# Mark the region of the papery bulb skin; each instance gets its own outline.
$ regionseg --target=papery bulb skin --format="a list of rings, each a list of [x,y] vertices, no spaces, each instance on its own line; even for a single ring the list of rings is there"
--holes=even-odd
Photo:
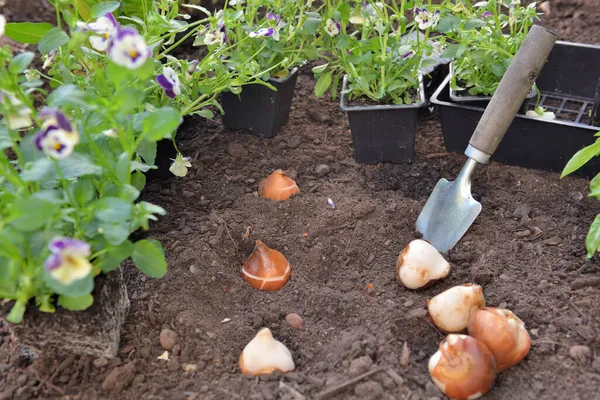
[[[509,310],[505,309],[489,307],[485,307],[474,312],[469,319],[468,331],[469,335],[485,343],[495,357],[497,371],[498,373],[517,364],[528,354],[531,344],[530,336],[526,329],[522,320]]]
[[[294,195],[300,192],[296,182],[284,174],[283,170],[277,169],[266,178],[259,183],[258,193],[260,197],[276,201],[282,201],[287,200]]]
[[[248,259],[247,259],[242,268],[242,276],[251,286],[257,289],[269,291],[279,291],[287,282],[291,276],[291,266],[284,255],[278,251],[270,248],[261,241],[257,239],[255,249]]]
[[[434,281],[445,278],[450,273],[450,265],[438,251],[430,244],[426,240],[418,239],[412,241],[404,248],[400,254],[396,265],[397,275],[401,284],[407,288],[412,289],[418,289],[423,287]]]
[[[473,312],[485,306],[485,302],[482,287],[475,284],[467,284],[453,287],[439,294],[427,301],[427,306],[429,313],[431,319],[438,328],[445,333],[457,333],[465,331],[467,329],[469,318]]]
[[[438,388],[449,398],[457,400],[470,400],[477,399],[490,390],[495,380],[496,374],[495,360],[491,352],[485,344],[471,337],[464,335],[450,334],[439,344],[439,349],[429,360],[428,367],[431,378]]]
[[[243,374],[255,376],[269,374],[275,371],[279,371],[283,373],[291,372],[295,370],[295,366],[292,355],[288,348],[282,343],[273,338],[272,333],[269,328],[263,328],[257,334],[254,339],[249,342],[243,350],[239,360],[239,366]]]

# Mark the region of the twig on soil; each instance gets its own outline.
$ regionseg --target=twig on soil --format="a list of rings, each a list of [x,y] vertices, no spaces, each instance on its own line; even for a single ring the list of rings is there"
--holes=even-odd
[[[570,347],[569,345],[562,343],[554,341],[548,340],[533,340],[531,341],[533,345],[544,344],[550,344],[559,345],[565,347]]]
[[[444,153],[436,153],[428,154],[424,156],[427,159],[432,159],[443,158],[447,156],[449,154],[446,152],[442,152]]]
[[[326,390],[317,395],[316,398],[318,400],[323,400],[336,394],[359,382],[364,379],[373,375],[383,370],[377,367],[376,369],[370,371],[366,373],[360,375],[343,383]]]
[[[279,387],[280,389],[285,388],[295,399],[300,400],[304,400],[307,398],[298,391],[290,386],[286,384],[282,381],[279,382]]]
[[[65,393],[64,390],[57,386],[40,377],[39,376],[36,372],[35,374],[34,373],[35,377],[40,383],[40,386],[45,386],[54,390],[62,395],[66,394]]]
[[[226,222],[223,218],[219,216],[217,212],[213,209],[212,211],[215,216],[222,222],[229,237],[233,243],[236,249],[239,250],[239,247],[235,240],[233,238]]]
[[[217,386],[216,390],[220,392],[236,398],[237,399],[242,399],[242,397],[234,393],[222,388],[218,388]]]

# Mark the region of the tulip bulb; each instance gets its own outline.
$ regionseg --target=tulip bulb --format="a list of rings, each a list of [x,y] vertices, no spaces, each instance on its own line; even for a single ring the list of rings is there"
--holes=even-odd
[[[255,248],[251,256],[247,259],[242,268],[242,276],[253,288],[271,291],[277,291],[286,284],[291,275],[291,266],[283,254],[266,246],[262,241],[257,240]]]
[[[254,339],[249,342],[243,350],[239,360],[239,366],[243,374],[255,376],[265,374],[269,374],[277,370],[283,373],[286,373],[295,370],[295,365],[291,353],[287,347],[282,343],[273,338],[272,333],[269,328],[263,328],[257,334]]]
[[[485,306],[485,302],[482,287],[475,284],[465,284],[465,285],[453,287],[439,294],[427,301],[427,305],[430,316],[432,320],[439,329],[446,333],[456,333],[464,331],[468,325],[470,315],[477,310]]]
[[[430,359],[428,365],[430,375],[434,383],[447,397],[458,400],[470,400],[477,399],[490,390],[496,377],[495,361],[491,352],[485,344],[471,337],[464,335],[451,334],[439,345],[439,349]]]
[[[522,320],[520,319],[509,310],[498,308],[486,307],[474,312],[469,319],[468,329],[469,335],[477,339],[486,344],[495,357],[497,371],[498,373],[517,364],[528,354],[531,344],[530,337]]]
[[[410,289],[418,289],[428,284],[429,282],[441,279],[447,276],[450,271],[450,265],[436,249],[425,240],[418,239],[411,242],[406,246],[400,254],[396,265],[397,273],[401,284]]]
[[[287,176],[285,174],[281,169],[276,170],[263,180],[259,184],[258,192],[260,197],[276,201],[286,200],[300,192],[296,182]]]

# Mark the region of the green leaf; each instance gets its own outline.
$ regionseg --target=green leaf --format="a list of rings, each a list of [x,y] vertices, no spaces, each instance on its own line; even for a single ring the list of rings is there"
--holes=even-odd
[[[121,182],[126,182],[128,176],[130,172],[129,168],[130,166],[130,158],[129,153],[125,152],[120,154],[117,162],[116,171],[117,179]]]
[[[114,223],[115,222],[125,222],[131,217],[132,209],[132,204],[116,197],[106,197],[99,200],[95,203],[95,217],[102,221]]]
[[[598,214],[593,222],[590,227],[588,234],[586,238],[586,243],[587,255],[590,259],[598,249],[600,245],[600,214]]]
[[[141,191],[145,187],[146,183],[146,176],[142,173],[138,171],[137,171],[132,174],[131,179],[131,184]]]
[[[4,150],[12,147],[12,141],[9,135],[8,130],[6,125],[0,125],[0,150]]]
[[[58,206],[46,200],[34,198],[26,198],[10,205],[8,209],[11,222],[11,225],[18,230],[24,232],[32,232],[42,227],[48,223],[49,219],[53,217]]]
[[[91,179],[86,179],[84,178],[71,183],[69,186],[72,195],[74,199],[79,205],[84,206],[89,202],[95,198],[96,194],[96,190],[94,185]]]
[[[14,75],[20,74],[22,72],[30,65],[34,57],[34,53],[30,52],[23,52],[14,57],[9,66],[9,72]]]
[[[73,4],[77,12],[81,17],[84,21],[86,21],[90,19],[90,8],[86,1],[84,0],[74,0]]]
[[[143,159],[147,164],[153,165],[155,161],[157,152],[157,143],[154,141],[142,140],[136,151]]]
[[[89,157],[88,155],[80,153],[73,153],[69,157],[59,161],[59,165],[65,179],[70,179],[88,175],[102,175],[102,168],[94,163]]]
[[[161,139],[171,137],[172,134],[182,122],[182,117],[177,109],[170,107],[162,107],[153,112],[143,120],[142,125],[143,137],[147,140],[157,141]]]
[[[43,277],[45,282],[49,289],[60,295],[69,296],[83,296],[87,295],[91,293],[94,287],[94,281],[93,277],[91,273],[86,277],[79,280],[75,281],[70,284],[65,286],[53,278],[47,271],[43,271]]]
[[[53,28],[46,33],[40,40],[38,44],[38,50],[42,53],[48,53],[53,50],[57,49],[69,41],[69,36],[65,32],[58,28]]]
[[[71,311],[79,311],[84,310],[90,307],[93,303],[93,296],[90,294],[79,296],[71,296],[59,295],[58,300],[59,304],[64,308]]]
[[[480,27],[485,26],[485,22],[481,20],[477,19],[473,19],[468,21],[467,21],[464,26],[465,31],[466,30],[469,30]]]
[[[437,26],[437,31],[442,33],[446,33],[451,31],[453,30],[455,26],[459,24],[461,20],[460,17],[453,15],[449,15],[440,20],[440,21]]]
[[[210,119],[214,118],[214,114],[210,109],[204,108],[204,109],[197,111],[195,114],[199,115],[205,118]]]
[[[117,222],[113,223],[109,222],[102,222],[98,225],[102,232],[102,234],[108,243],[112,245],[117,246],[121,244],[126,240],[127,240],[131,232],[128,222]]]
[[[72,84],[66,84],[68,85],[63,85],[54,90],[49,96],[47,100],[48,105],[56,107],[64,105],[70,105],[76,107],[87,109],[89,106],[85,99],[86,95],[85,92],[80,89],[76,86]]]
[[[158,242],[154,240],[140,240],[134,244],[134,250],[131,256],[134,263],[139,270],[146,275],[153,278],[159,278],[164,276],[167,271],[167,266],[162,245]]]
[[[6,36],[18,42],[28,44],[37,44],[40,40],[48,31],[52,29],[52,25],[48,23],[17,22],[6,23],[5,34]]]
[[[110,13],[117,9],[120,5],[120,2],[116,1],[107,1],[96,4],[91,7],[90,14],[91,18],[97,18],[103,16],[107,13]]]
[[[561,178],[568,175],[577,170],[585,164],[595,156],[600,155],[600,139],[595,142],[595,143],[584,148],[578,151],[569,161],[563,170],[561,174]]]
[[[134,246],[132,242],[128,240],[126,240],[119,245],[111,248],[105,253],[101,263],[101,267],[103,272],[109,272],[117,269],[124,260],[131,256],[134,250]]]
[[[319,77],[315,85],[315,94],[317,97],[321,97],[327,90],[331,86],[332,80],[332,71],[328,71]]]
[[[307,34],[312,35],[316,34],[316,33],[320,27],[322,20],[319,18],[308,17],[304,25],[304,29]]]

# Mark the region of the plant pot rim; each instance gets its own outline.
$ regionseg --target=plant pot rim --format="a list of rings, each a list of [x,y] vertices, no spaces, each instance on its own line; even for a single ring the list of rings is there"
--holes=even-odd
[[[482,101],[487,101],[491,100],[492,96],[473,96],[469,95],[465,96],[461,95],[458,95],[456,91],[450,86],[449,91],[450,89],[450,97],[452,101],[459,102]],[[534,82],[529,93],[527,94],[526,99],[531,99],[537,97],[537,89]],[[449,77],[452,77],[454,74],[454,60],[450,64]]]
[[[419,99],[418,103],[397,105],[394,104],[384,105],[356,106],[351,106],[347,104],[346,99],[346,95],[343,90],[347,87],[348,76],[346,73],[343,78],[342,91],[340,101],[340,106],[342,110],[347,112],[352,111],[372,111],[376,110],[380,111],[387,110],[404,109],[408,109],[419,108],[426,104],[425,95],[422,75],[419,75],[419,87],[418,91],[419,95]]]
[[[293,77],[299,70],[301,68],[307,64],[307,61],[305,60],[298,66],[293,68],[287,76],[283,78],[276,78],[270,77],[269,80],[270,82],[279,83],[283,83],[287,81]]]
[[[457,103],[450,101],[445,101],[438,98],[446,86],[450,87],[450,75],[448,75],[432,95],[430,100],[432,104],[477,111],[481,112],[485,111],[485,107],[482,107]],[[556,124],[574,127],[580,127],[595,128],[594,126],[565,120],[552,120],[532,117],[522,114],[517,114],[515,118],[534,120],[540,122]]]

